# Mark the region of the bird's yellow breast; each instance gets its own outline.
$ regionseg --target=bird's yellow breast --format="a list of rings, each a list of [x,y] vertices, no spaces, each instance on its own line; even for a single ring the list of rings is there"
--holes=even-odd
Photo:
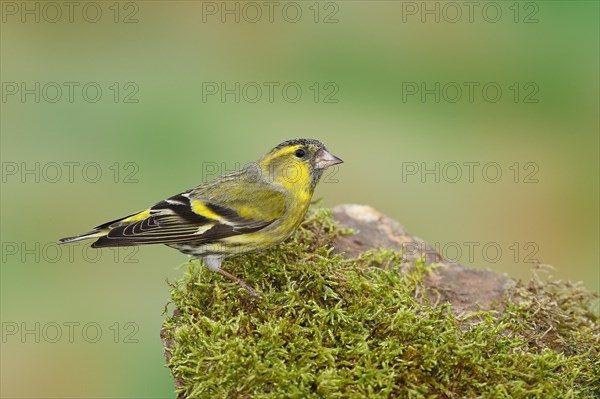
[[[297,192],[294,196],[289,197],[286,206],[286,211],[284,215],[268,226],[256,232],[232,236],[223,239],[222,242],[227,244],[243,246],[243,252],[267,248],[280,243],[288,238],[297,228],[303,220],[307,212],[312,196],[311,188]]]

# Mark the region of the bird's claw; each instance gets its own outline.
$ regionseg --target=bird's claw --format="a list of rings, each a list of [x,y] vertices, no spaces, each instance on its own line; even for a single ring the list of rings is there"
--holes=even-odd
[[[246,283],[240,279],[239,286],[247,290],[250,294],[250,295],[259,300],[263,300],[263,297],[259,294],[251,287]]]

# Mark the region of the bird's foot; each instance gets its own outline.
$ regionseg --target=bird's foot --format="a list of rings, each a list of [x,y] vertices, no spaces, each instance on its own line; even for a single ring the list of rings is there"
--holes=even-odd
[[[235,282],[241,287],[245,289],[254,297],[260,300],[263,300],[262,296],[257,293],[252,287],[243,280],[232,274],[222,269],[219,269],[218,272],[219,273],[226,277]]]

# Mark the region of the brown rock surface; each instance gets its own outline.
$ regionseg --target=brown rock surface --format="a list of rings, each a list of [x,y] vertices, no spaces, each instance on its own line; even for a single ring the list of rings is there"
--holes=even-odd
[[[502,301],[507,288],[514,285],[514,281],[506,277],[490,271],[467,268],[459,264],[445,261],[429,244],[407,232],[402,225],[369,206],[353,204],[344,204],[332,208],[333,217],[342,227],[355,229],[356,234],[339,237],[334,241],[335,252],[344,253],[346,258],[352,258],[369,249],[386,248],[403,251],[405,259],[409,263],[425,255],[426,264],[441,263],[440,267],[436,269],[426,278],[425,283],[430,290],[430,303],[450,303],[453,313],[457,314],[481,309],[486,310],[502,310]]]

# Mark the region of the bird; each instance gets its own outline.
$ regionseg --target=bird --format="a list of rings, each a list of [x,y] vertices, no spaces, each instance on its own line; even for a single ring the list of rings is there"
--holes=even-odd
[[[325,169],[344,162],[329,151],[323,143],[314,139],[292,139],[281,143],[257,160],[236,171],[225,174],[161,201],[146,209],[94,227],[91,231],[79,235],[59,239],[59,245],[91,239],[97,239],[90,245],[95,248],[164,244],[196,258],[202,258],[209,270],[220,274],[236,283],[258,299],[263,299],[250,285],[240,278],[224,270],[221,266],[225,258],[265,249],[276,245],[288,239],[302,222],[310,205],[315,188]]]

